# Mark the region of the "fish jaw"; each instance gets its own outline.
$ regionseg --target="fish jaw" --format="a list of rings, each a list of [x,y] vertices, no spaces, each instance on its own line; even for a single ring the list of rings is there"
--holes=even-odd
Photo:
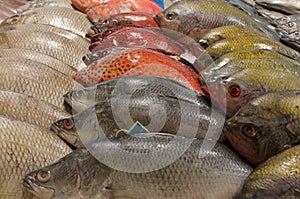
[[[34,183],[35,179],[30,176],[26,176],[25,178],[21,180],[22,185],[27,189],[25,190],[27,190],[40,198],[45,199],[49,199],[54,198],[55,194],[55,190],[51,188],[40,186]]]
[[[64,95],[63,94],[64,100],[65,102],[73,108],[76,112],[80,112],[88,108],[88,106],[80,101],[74,96],[72,96],[72,92],[73,91],[69,92]]]

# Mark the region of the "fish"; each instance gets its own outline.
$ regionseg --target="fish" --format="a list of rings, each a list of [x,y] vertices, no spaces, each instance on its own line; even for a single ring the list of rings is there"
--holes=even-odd
[[[249,162],[254,165],[260,164],[269,158],[293,146],[299,144],[300,138],[299,118],[300,118],[299,106],[300,100],[299,102],[300,91],[298,90],[291,91],[285,90],[286,91],[268,93],[252,100],[238,111],[236,115],[225,122],[224,132],[231,143],[236,150],[241,155]]]
[[[266,18],[271,22],[275,20],[281,19],[282,18],[286,16],[286,15],[280,12],[275,11],[262,8],[260,8],[256,10],[259,14]]]
[[[278,154],[268,159],[256,168],[248,177],[244,185],[242,192],[238,198],[242,199],[253,198],[278,198],[282,199],[287,198],[296,198],[300,196],[300,176],[299,172],[300,158],[300,145],[297,145]]]
[[[75,89],[79,89],[83,87],[71,78],[47,66],[37,62],[30,60],[22,58],[0,58],[1,65],[0,66],[0,90],[9,90],[20,93],[26,94],[38,99],[43,100],[49,103],[62,109],[64,109],[64,104],[63,95],[70,90]]]
[[[109,196],[116,198],[138,198],[142,199],[181,198],[191,198],[226,199],[233,198],[240,190],[248,174],[252,171],[251,167],[243,162],[240,158],[224,145],[217,143],[211,151],[200,148],[205,141],[201,140],[184,138],[185,137],[151,134],[142,134],[138,136],[133,136],[117,139],[113,141],[100,141],[93,143],[86,148],[78,149],[51,165],[28,173],[22,180],[23,186],[32,193],[42,198],[105,198]],[[148,156],[147,160],[142,161],[143,155]],[[139,154],[139,159],[132,154]],[[138,169],[141,172],[133,172]],[[107,166],[104,162],[109,162]],[[39,178],[39,176],[44,176],[44,178]],[[123,156],[125,151],[126,157]]]
[[[211,29],[223,26],[237,25],[240,26],[246,26],[250,28],[260,30],[264,32],[269,35],[267,31],[255,22],[250,16],[229,3],[223,1],[215,0],[209,0],[189,1],[185,0],[176,2],[159,14],[154,18],[158,24],[161,28],[171,29],[182,33],[187,35],[196,40],[199,40],[206,33]]]
[[[27,2],[26,4],[21,6],[17,8],[17,13],[21,13],[28,10],[36,8],[45,7],[53,6],[54,7],[61,7],[72,8],[71,2],[68,0],[35,0],[29,1],[27,0]]]
[[[24,48],[37,51],[53,57],[73,67],[77,70],[84,68],[85,66],[81,59],[84,55],[88,53],[88,49],[84,48],[73,41],[64,37],[58,35],[50,32],[39,30],[13,30],[0,33],[0,48]]]
[[[46,54],[41,53],[37,51],[24,48],[1,48],[0,51],[0,58],[9,57],[11,57],[18,58],[16,57],[28,59],[33,61],[40,62],[40,63],[48,66],[68,76],[72,76],[76,71],[76,69],[69,65],[68,65],[61,61],[57,59]]]
[[[149,93],[141,90],[140,92],[127,95],[119,95],[98,103],[95,105],[86,109],[85,110],[70,117],[59,120],[51,125],[51,130],[54,132],[68,143],[75,147],[81,147],[98,139],[105,139],[103,138],[113,139],[118,131],[122,129],[129,129],[137,121],[147,128],[150,131],[181,135],[187,137],[203,138],[209,136],[213,140],[222,142],[224,137],[222,135],[222,129],[224,122],[225,116],[216,109],[212,109],[204,97],[198,97],[198,103],[196,104],[183,100],[172,97],[164,96],[153,93]],[[212,130],[210,135],[206,135],[210,127]]]
[[[105,56],[90,64],[87,68],[75,73],[73,77],[75,80],[84,86],[91,86],[101,82],[109,80],[113,78],[117,78],[123,76],[156,76],[175,80],[179,82],[185,86],[191,88],[197,92],[202,93],[200,86],[198,83],[198,74],[194,71],[188,66],[182,63],[174,58],[159,52],[153,50],[147,49],[129,49]]]
[[[289,22],[286,24],[280,25],[276,27],[276,31],[280,34],[283,35],[291,33],[295,31],[300,30],[300,19],[297,21]]]
[[[98,5],[102,3],[108,2],[108,0],[71,0],[72,5],[77,9],[82,12],[85,13],[86,13],[88,9],[94,6]]]
[[[27,95],[7,90],[0,90],[0,100],[1,104],[0,109],[0,115],[12,118],[18,120],[49,128],[52,123],[60,119],[65,118],[70,116],[70,114],[46,102],[32,97]]]
[[[298,30],[296,31],[291,33],[283,36],[281,38],[282,41],[293,48],[299,52],[300,52],[300,30]]]
[[[269,0],[256,0],[256,3],[259,5],[269,8],[281,11],[282,13],[282,11],[289,14],[299,14],[300,10],[300,4],[298,0],[283,0],[279,1]]]
[[[267,38],[262,37],[258,36],[243,36],[242,39],[239,37],[231,38],[219,41],[214,44],[210,46],[206,49],[207,53],[214,59],[216,59],[227,53],[238,51],[248,50],[252,50],[261,49],[274,51],[279,53],[296,60],[299,61],[300,59],[300,53],[278,42],[270,40]]]
[[[71,32],[63,29],[48,25],[40,24],[15,24],[17,25],[12,25],[6,26],[3,28],[2,29],[3,31],[16,30],[29,30],[27,29],[33,30],[37,30],[46,31],[57,34],[75,42],[81,45],[82,47],[87,48],[89,47],[90,43],[90,41],[89,40]]]
[[[206,81],[206,85],[202,85],[203,92],[209,89],[209,93],[211,97],[215,99],[216,106],[218,107],[229,117],[233,116],[238,110],[250,101],[250,100],[267,93],[271,92],[287,90],[297,90],[300,85],[300,78],[293,74],[281,71],[271,69],[263,68],[249,68],[220,79],[208,81]],[[221,94],[225,93],[224,98],[219,98],[221,92]]]
[[[210,30],[205,34],[203,36],[199,41],[202,47],[206,48],[212,44],[217,42],[218,41],[225,39],[236,37],[241,37],[247,35],[261,35],[263,34],[248,27],[244,26],[223,26],[221,27],[215,28]]]
[[[85,14],[79,12],[73,9],[61,7],[50,6],[48,7],[44,7],[32,9],[10,17],[3,21],[0,26],[0,29],[8,25],[23,24],[41,24],[50,25],[59,28],[64,29],[79,35],[85,37],[87,31],[93,24],[87,19]]]
[[[1,116],[0,117],[0,133],[1,137],[0,142],[1,158],[0,193],[1,198],[15,198],[13,199],[22,198],[31,199],[35,197],[24,189],[20,181],[27,173],[33,170],[41,168],[53,163],[68,154],[72,151],[63,141],[49,130],[39,126],[16,120]]]
[[[86,13],[89,20],[95,24],[98,23],[112,15],[116,14],[132,12],[142,12],[147,13],[153,15],[155,15],[161,12],[162,10],[155,2],[147,0],[108,0],[104,2],[89,8]]]
[[[129,12],[127,13],[121,13],[109,16],[109,17],[96,24],[89,29],[89,36],[91,37],[96,34],[102,33],[108,30],[117,26],[121,26],[134,25],[144,27],[157,27],[158,29],[158,26],[152,15],[147,13],[139,12]]]
[[[98,103],[109,99],[112,97],[116,97],[121,95],[125,95],[134,94],[141,92],[152,93],[159,95],[165,96],[172,97],[184,100],[201,106],[202,102],[202,96],[198,93],[191,90],[187,88],[175,81],[168,79],[161,78],[157,77],[143,76],[131,76],[127,77],[124,77],[112,79],[98,84],[94,86],[88,87],[78,90],[74,90],[70,91],[64,95],[65,102],[67,102],[75,111],[80,112]],[[198,98],[201,98],[200,103]]]
[[[271,23],[271,24],[275,26],[287,24],[287,23],[295,21],[300,19],[300,13],[298,14],[290,15],[286,15],[278,19],[273,20]]]

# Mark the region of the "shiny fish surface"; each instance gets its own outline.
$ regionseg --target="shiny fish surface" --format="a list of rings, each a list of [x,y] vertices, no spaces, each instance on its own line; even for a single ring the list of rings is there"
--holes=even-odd
[[[297,0],[282,0],[278,1],[274,0],[256,0],[256,3],[263,6],[270,8],[272,8],[278,10],[283,11],[290,14],[298,14],[300,11],[300,2]]]
[[[36,195],[42,198],[71,198],[75,199],[84,198],[94,198],[100,199],[109,196],[116,198],[145,199],[154,199],[169,198],[182,199],[186,198],[225,199],[230,199],[238,194],[246,178],[252,169],[242,161],[235,154],[222,144],[218,143],[209,151],[201,148],[203,140],[191,139],[181,137],[163,136],[152,134],[142,134],[142,135],[109,141],[101,141],[93,143],[88,147],[91,152],[84,148],[78,149],[63,158],[54,164],[28,174],[22,181],[23,186]],[[39,181],[37,177],[43,173],[47,180],[47,182]],[[145,172],[132,173],[130,171],[133,167]],[[106,166],[102,161],[108,161],[113,168]],[[164,155],[164,160],[165,164],[159,159],[159,155]],[[144,162],[140,159],[144,159],[142,155],[147,156],[147,161]],[[124,165],[122,170],[116,170],[120,165]],[[126,156],[120,154],[120,149],[126,153]],[[139,154],[141,158],[136,157],[134,154]]]
[[[0,115],[16,119],[22,121],[34,124],[45,127],[45,128],[49,128],[52,123],[60,119],[70,116],[67,112],[63,111],[56,107],[46,102],[32,97],[27,95],[5,90],[0,90],[0,100],[1,104],[0,109]]]
[[[50,131],[44,128],[24,122],[0,116],[0,146],[1,154],[0,159],[1,163],[0,172],[1,172],[0,179],[0,197],[4,199],[32,199],[33,195],[26,191],[22,186],[20,182],[21,178],[25,176],[25,174],[35,169],[39,169],[56,161],[71,152],[71,149],[58,137]]]
[[[83,87],[77,83],[70,78],[40,63],[25,59],[19,58],[1,58],[0,60],[1,64],[0,69],[1,80],[0,87],[1,90],[9,90],[29,95],[41,100],[43,100],[60,108],[63,108],[63,94],[69,91],[77,88],[78,89]]]
[[[283,36],[281,38],[282,41],[296,50],[300,52],[300,30],[298,30],[296,31],[291,33]]]
[[[272,21],[271,24],[275,26],[286,24],[290,22],[292,22],[300,19],[300,13],[298,14],[291,15],[280,17],[282,18],[277,19]]]
[[[38,30],[12,30],[6,32],[0,33],[0,48],[24,48],[38,51],[58,59],[71,66],[78,70],[82,69],[85,66],[81,59],[89,50],[79,45],[73,41],[66,38],[50,32]]]
[[[49,7],[47,6],[61,7],[72,8],[70,0],[35,0],[29,1],[27,0],[27,3],[25,5],[18,7],[17,11],[19,12],[17,13],[21,13],[27,10],[42,7]]]
[[[276,31],[280,34],[282,35],[289,34],[295,31],[300,30],[300,19],[296,21],[291,22],[293,21],[286,23],[288,24],[279,25],[276,27]]]

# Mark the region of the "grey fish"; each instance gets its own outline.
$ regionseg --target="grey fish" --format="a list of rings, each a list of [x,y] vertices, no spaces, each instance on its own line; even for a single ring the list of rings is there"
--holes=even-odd
[[[283,36],[281,38],[282,41],[296,50],[300,52],[300,30],[298,30],[296,31],[291,33]]]
[[[80,70],[85,67],[85,66],[82,60],[83,56],[88,53],[88,49],[84,48],[73,41],[64,37],[50,32],[38,30],[13,30],[0,33],[0,48],[24,48],[38,51],[45,54],[49,55],[60,60],[73,67],[77,70]]]
[[[110,99],[112,97],[118,97],[124,95],[137,94],[141,92],[158,94],[163,96],[176,98],[200,105],[203,103],[202,96],[198,93],[191,90],[187,88],[175,81],[167,79],[157,77],[143,76],[145,77],[137,76],[133,76],[131,77],[127,77],[117,78],[97,84],[97,85],[81,89],[82,90],[75,90],[71,91],[64,95],[65,101],[74,109],[78,112],[80,112],[97,103],[103,101]]]
[[[16,120],[0,116],[0,133],[1,137],[0,142],[0,150],[1,154],[0,161],[1,166],[0,169],[1,174],[0,177],[0,196],[4,199],[29,199],[33,198],[33,195],[28,193],[20,183],[21,178],[25,176],[25,174],[33,170],[45,167],[45,166],[53,163],[71,152],[71,149],[58,137],[49,130],[39,126]]]
[[[300,30],[300,19],[296,21],[291,21],[286,24],[279,25],[276,27],[276,31],[281,35],[289,34],[297,30]]]
[[[148,199],[174,198],[181,199],[185,198],[226,199],[230,199],[238,194],[246,178],[252,169],[224,145],[217,143],[211,151],[200,148],[204,142],[201,140],[184,138],[182,137],[164,136],[150,133],[131,137],[120,138],[112,141],[101,141],[93,143],[86,148],[77,149],[57,162],[49,166],[29,173],[22,181],[23,186],[29,191],[41,198],[71,198],[75,199],[84,198],[115,198]],[[142,172],[133,173],[135,167]],[[110,167],[105,165],[104,162],[110,162]],[[122,153],[126,153],[125,157]]]
[[[29,95],[41,100],[47,101],[49,103],[60,108],[64,109],[63,100],[63,94],[70,90],[74,89],[78,89],[82,88],[82,86],[69,77],[47,66],[40,63],[34,61],[21,58],[0,58],[1,65],[0,66],[0,90],[9,90]]]
[[[57,59],[46,54],[41,53],[37,51],[23,48],[6,48],[8,49],[1,48],[0,51],[0,58],[4,57],[25,58],[34,61],[39,62],[48,66],[66,75],[71,76],[74,74],[77,70],[63,62]]]
[[[60,7],[56,7],[52,6],[53,7],[46,7],[31,9],[14,16],[10,17],[3,21],[0,25],[0,29],[8,25],[19,24],[44,24],[53,26],[70,31],[83,37],[85,37],[87,31],[93,24],[87,19],[86,15],[80,12],[73,9]]]
[[[296,14],[300,12],[300,2],[297,0],[279,0],[281,1],[273,0],[256,0],[256,3],[259,5],[266,7],[270,9],[271,8],[281,11],[291,14]]]
[[[285,17],[285,15],[279,12],[278,12],[271,10],[260,8],[259,7],[256,11],[261,15],[266,18],[270,21],[281,19],[284,17]]]
[[[71,1],[69,0],[31,0],[33,1],[28,1],[25,5],[18,7],[17,12],[20,13],[21,13],[27,10],[42,7],[52,6],[61,7],[72,8]]]
[[[71,117],[60,120],[54,123],[50,128],[69,143],[76,147],[80,147],[84,144],[89,143],[105,136],[110,139],[115,137],[117,131],[121,129],[128,129],[137,121],[151,131],[155,131],[160,132],[180,135],[188,137],[192,137],[203,138],[206,134],[209,127],[215,130],[210,139],[222,141],[223,138],[218,131],[223,125],[224,115],[217,111],[212,109],[202,96],[197,104],[171,97],[160,96],[156,94],[144,92],[140,92],[132,95],[121,95],[99,103]]]
[[[277,19],[272,21],[271,24],[275,26],[286,24],[289,22],[292,22],[300,19],[300,13],[298,14],[291,15],[280,17],[282,18]]]

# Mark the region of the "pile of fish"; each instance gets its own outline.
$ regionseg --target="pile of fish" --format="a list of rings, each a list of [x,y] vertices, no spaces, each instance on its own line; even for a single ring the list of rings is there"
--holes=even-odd
[[[298,24],[297,19],[300,13],[297,1],[292,7],[282,3],[266,3],[267,0],[253,1],[193,0],[169,1],[164,11],[154,0],[41,0],[8,2],[0,0],[1,10],[11,10],[0,15],[0,76],[0,144],[2,153],[0,166],[0,198],[28,199],[33,198],[49,199],[54,198],[139,198],[203,198],[207,199],[240,198],[300,198],[300,53],[297,39],[292,41],[290,35],[300,30],[289,31],[282,25]],[[256,4],[272,9],[279,9],[294,16],[288,17],[267,21],[256,14],[260,8]],[[270,28],[271,22],[279,34]]]

